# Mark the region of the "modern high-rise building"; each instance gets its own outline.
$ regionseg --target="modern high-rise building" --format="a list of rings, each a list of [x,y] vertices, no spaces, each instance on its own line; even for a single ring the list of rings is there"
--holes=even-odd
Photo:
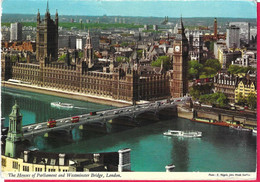
[[[227,48],[240,48],[240,28],[234,25],[232,25],[228,27],[227,31],[226,42]]]
[[[49,10],[47,2],[47,7],[45,15],[45,18],[41,20],[39,11],[38,10],[37,19],[37,25],[36,44],[36,58],[37,60],[42,59],[46,59],[46,58],[50,61],[59,59],[58,58],[58,13],[56,10],[55,21],[51,19]]]
[[[231,22],[230,21],[229,26],[235,25],[235,26],[240,28],[239,35],[240,33],[240,39],[244,41],[245,43],[249,43],[250,39],[250,23],[248,22]]]
[[[10,34],[10,40],[13,41],[21,41],[22,39],[22,24],[18,22],[14,23],[11,23]]]

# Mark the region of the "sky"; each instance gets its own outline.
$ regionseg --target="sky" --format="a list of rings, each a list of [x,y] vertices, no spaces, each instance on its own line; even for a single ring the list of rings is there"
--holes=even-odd
[[[223,17],[246,18],[256,18],[257,14],[256,9],[256,3],[252,0],[49,0],[49,5],[50,13],[55,14],[57,8],[60,15],[74,15],[97,16],[107,15],[108,16],[128,16],[161,17],[180,17],[182,14],[182,17]],[[36,14],[39,8],[41,14],[45,14],[46,8],[47,0],[2,0],[2,13],[19,14]]]

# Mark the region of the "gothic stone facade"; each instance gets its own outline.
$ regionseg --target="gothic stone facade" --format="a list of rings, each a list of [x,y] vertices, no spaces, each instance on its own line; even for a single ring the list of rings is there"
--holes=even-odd
[[[169,81],[169,77],[167,73],[161,74],[142,74],[137,70],[132,67],[130,68],[118,68],[113,71],[108,73],[95,71],[88,71],[87,65],[84,60],[77,60],[76,65],[61,65],[49,63],[46,59],[41,59],[40,64],[18,63],[20,62],[12,63],[9,55],[2,55],[2,80],[14,79],[29,82],[33,85],[52,88],[69,91],[83,93],[127,101],[148,100],[168,98],[170,96]]]
[[[58,14],[56,11],[55,20],[55,21],[50,18],[50,15],[49,10],[47,5],[47,9],[45,15],[45,19],[41,20],[39,11],[38,10],[37,19],[37,27],[36,46],[36,59],[38,60],[41,58],[48,58],[49,61],[57,60],[58,58]]]
[[[168,98],[172,96],[176,98],[184,96],[188,91],[187,71],[188,57],[188,41],[185,35],[182,20],[181,21],[178,34],[174,43],[173,64],[173,73],[171,76],[168,72],[163,73],[147,72],[141,71],[140,66],[132,63],[119,66],[112,70],[106,71],[94,71],[93,50],[91,43],[90,35],[88,35],[85,51],[85,55],[83,59],[77,59],[75,64],[56,64],[57,56],[58,20],[58,15],[56,11],[55,21],[51,20],[49,11],[47,6],[47,9],[44,21],[41,21],[39,11],[37,17],[37,29],[36,52],[36,57],[39,64],[21,63],[18,62],[12,63],[9,55],[2,54],[2,80],[14,79],[29,82],[33,85],[50,88],[99,96],[132,102],[140,100],[154,100]]]

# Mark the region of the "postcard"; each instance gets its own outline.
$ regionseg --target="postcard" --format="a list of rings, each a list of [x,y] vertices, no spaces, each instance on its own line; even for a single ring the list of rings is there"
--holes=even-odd
[[[257,1],[250,0],[132,0],[2,0],[1,24],[1,178],[6,181],[23,180],[138,180],[257,180],[257,35]]]

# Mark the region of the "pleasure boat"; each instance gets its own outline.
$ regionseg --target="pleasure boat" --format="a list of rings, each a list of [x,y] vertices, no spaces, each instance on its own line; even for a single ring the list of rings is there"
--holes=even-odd
[[[67,103],[56,102],[53,102],[52,101],[51,106],[56,107],[68,108],[72,108],[75,107],[71,104]]]
[[[185,131],[171,130],[167,130],[169,131],[162,133],[166,136],[171,136],[186,137],[202,137],[202,132],[194,131]]]
[[[228,127],[239,131],[251,131],[251,129],[245,128],[241,126],[237,125],[231,125]]]

